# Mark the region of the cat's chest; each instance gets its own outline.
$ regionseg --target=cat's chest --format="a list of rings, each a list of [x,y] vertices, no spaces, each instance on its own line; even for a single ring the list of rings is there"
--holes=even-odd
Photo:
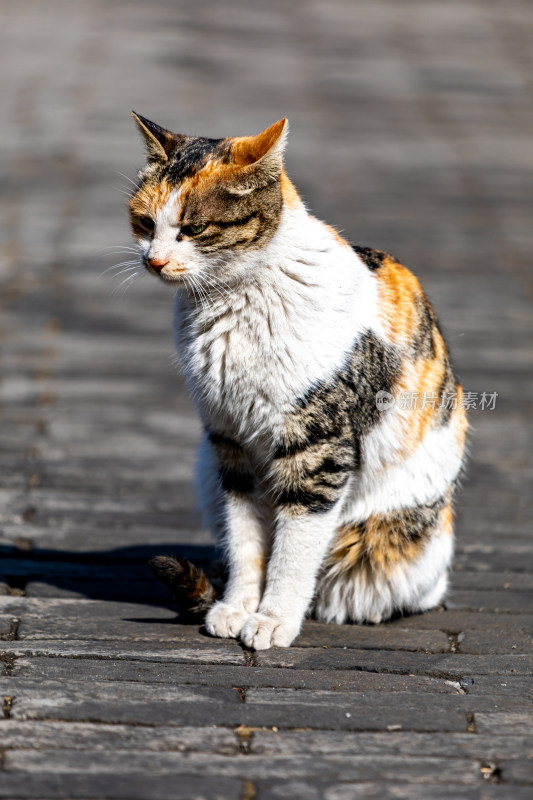
[[[175,307],[175,325],[176,343],[189,385],[206,426],[234,436],[242,442],[278,438],[291,412],[312,387],[328,379],[342,367],[358,336],[374,325],[375,289],[371,278],[358,277],[350,260],[345,265],[342,259],[353,258],[342,250],[320,268],[302,264],[303,277],[294,270],[272,269],[263,272],[262,280],[236,289],[229,302],[206,306],[205,301],[195,306],[185,297],[179,297]],[[340,274],[333,280],[331,273],[331,263]]]
[[[253,313],[239,314],[231,312],[187,337],[178,337],[178,349],[188,380],[205,421],[214,428],[221,428],[241,438],[246,438],[267,429],[272,432],[283,425],[284,416],[297,397],[304,393],[309,384],[309,375],[312,370],[309,342],[304,347],[289,329],[280,330],[272,316],[256,309]]]

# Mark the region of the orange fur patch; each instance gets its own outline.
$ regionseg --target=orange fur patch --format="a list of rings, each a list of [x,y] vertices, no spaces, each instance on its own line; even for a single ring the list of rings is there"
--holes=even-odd
[[[407,406],[403,414],[397,415],[401,429],[402,457],[414,451],[422,441],[429,427],[433,425],[441,409],[439,391],[446,371],[447,347],[440,332],[435,325],[432,330],[434,354],[430,357],[404,358],[401,371],[395,387],[396,401],[402,403],[407,398],[414,398],[411,407]],[[428,302],[417,278],[406,267],[386,258],[377,273],[379,297],[379,316],[389,339],[393,344],[408,349],[411,345],[413,337],[420,323],[420,303]]]
[[[419,542],[398,542],[396,537],[382,522],[379,517],[370,517],[364,525],[349,525],[338,530],[334,548],[328,559],[328,564],[335,564],[340,571],[345,572],[356,570],[369,574],[376,572],[383,572],[387,575],[401,562],[414,560],[421,553],[422,547]]]
[[[413,403],[414,407],[409,410],[402,419],[402,443],[405,455],[414,451],[421,442],[429,427],[433,425],[435,418],[440,412],[440,399],[438,391],[444,376],[445,366],[444,361],[446,350],[444,342],[440,333],[436,338],[436,357],[429,360],[421,359],[417,362],[404,361],[402,369],[395,388],[397,399],[401,402],[402,398],[414,397]]]
[[[159,182],[143,186],[131,199],[129,205],[131,214],[138,217],[149,215],[155,216],[156,211],[166,203],[175,187],[174,187],[165,180]]]
[[[280,178],[282,199],[284,204],[289,208],[296,208],[302,205],[301,199],[295,187],[287,175],[285,171],[283,171]]]
[[[234,137],[231,152],[236,165],[246,166],[254,163],[267,154],[281,136],[287,122],[284,117],[256,136],[240,137]]]
[[[442,508],[440,516],[440,527],[442,532],[451,536],[453,533],[453,525],[454,519],[452,502],[451,501]]]
[[[328,566],[335,565],[339,572],[360,571],[363,575],[381,572],[388,576],[399,564],[415,561],[422,553],[431,537],[438,531],[453,534],[453,515],[451,498],[440,510],[434,524],[429,526],[426,532],[418,536],[412,536],[408,521],[402,519],[400,511],[398,518],[393,512],[384,516],[372,515],[364,523],[347,525],[338,529],[333,547],[328,558]]]
[[[468,420],[465,408],[461,408],[461,403],[463,396],[463,390],[461,385],[457,383],[457,407],[452,413],[453,422],[454,422],[456,430],[456,439],[459,447],[462,448],[465,446],[466,435],[468,430]]]
[[[265,571],[266,561],[264,556],[258,556],[254,558],[253,562],[253,566],[256,571],[262,573]]]
[[[376,273],[379,287],[379,316],[391,342],[400,345],[405,345],[409,342],[413,328],[415,313],[415,298],[423,293],[419,281],[408,269],[389,258],[385,258],[381,267]]]

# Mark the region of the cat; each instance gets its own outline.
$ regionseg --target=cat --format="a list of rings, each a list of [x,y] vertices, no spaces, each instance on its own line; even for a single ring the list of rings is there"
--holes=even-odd
[[[445,595],[453,547],[453,492],[463,464],[467,424],[461,386],[456,380],[434,311],[415,276],[386,252],[349,244],[337,231],[309,214],[283,167],[288,121],[280,120],[256,136],[216,139],[177,135],[134,113],[148,155],[129,203],[132,229],[146,270],[178,290],[175,302],[175,339],[186,379],[206,432],[199,454],[198,481],[200,504],[225,553],[227,580],[222,597],[203,572],[185,560],[160,557],[152,568],[174,590],[185,611],[205,617],[206,630],[213,636],[239,638],[249,648],[287,647],[295,640],[308,613],[323,621],[380,623],[395,614],[422,612],[439,604]]]

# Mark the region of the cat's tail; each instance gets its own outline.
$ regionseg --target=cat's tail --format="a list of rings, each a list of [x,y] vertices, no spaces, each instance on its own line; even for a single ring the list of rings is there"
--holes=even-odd
[[[175,596],[179,612],[191,621],[202,622],[210,608],[218,598],[220,591],[208,578],[203,570],[195,565],[183,556],[169,556],[161,555],[151,559],[149,563],[152,573],[168,587]]]

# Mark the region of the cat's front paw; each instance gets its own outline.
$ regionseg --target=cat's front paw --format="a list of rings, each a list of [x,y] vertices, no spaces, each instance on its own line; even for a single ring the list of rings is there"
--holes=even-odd
[[[243,606],[238,607],[223,601],[216,602],[208,613],[205,622],[205,626],[209,634],[216,637],[225,638],[237,638],[242,630],[245,621],[250,616],[250,612]]]
[[[271,647],[289,647],[292,642],[299,632],[300,628],[300,621],[289,620],[257,612],[248,617],[241,631],[241,638],[245,646],[257,650],[267,649]]]

